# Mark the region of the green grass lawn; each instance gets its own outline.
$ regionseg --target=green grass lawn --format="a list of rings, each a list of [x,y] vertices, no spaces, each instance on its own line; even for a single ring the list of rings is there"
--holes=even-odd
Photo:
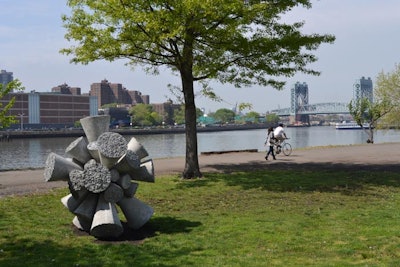
[[[61,204],[60,199],[68,193],[67,189],[59,189],[46,194],[4,198],[0,199],[0,266],[221,266],[400,266],[400,174],[391,172],[339,171],[259,171],[224,174],[207,173],[203,179],[185,181],[175,177],[158,177],[155,184],[141,183],[136,196],[154,208],[155,214],[139,233],[147,236],[142,242],[131,240],[112,242],[101,242],[86,234],[79,233],[71,223],[74,216]]]

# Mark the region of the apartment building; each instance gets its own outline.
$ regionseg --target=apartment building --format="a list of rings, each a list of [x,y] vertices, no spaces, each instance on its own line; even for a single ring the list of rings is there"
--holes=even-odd
[[[143,95],[138,91],[128,90],[121,85],[123,84],[117,83],[111,83],[105,79],[99,83],[95,83],[91,84],[91,87],[88,95],[92,96],[97,97],[99,108],[107,104],[115,103],[123,105],[125,104],[130,105],[134,105],[140,103],[149,104],[150,98],[148,95]]]

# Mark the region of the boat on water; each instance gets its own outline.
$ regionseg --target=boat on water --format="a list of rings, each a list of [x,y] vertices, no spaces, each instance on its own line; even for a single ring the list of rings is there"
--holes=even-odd
[[[362,127],[354,121],[350,122],[342,121],[344,122],[337,123],[335,124],[335,128],[338,130],[345,130],[360,129],[364,128],[365,129],[369,129],[370,127],[368,123],[363,123],[363,127]]]

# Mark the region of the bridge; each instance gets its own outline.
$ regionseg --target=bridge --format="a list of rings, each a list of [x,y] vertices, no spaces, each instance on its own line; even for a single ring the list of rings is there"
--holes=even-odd
[[[277,109],[270,111],[280,116],[289,116],[289,121],[292,123],[297,123],[297,122],[309,124],[309,115],[328,114],[349,114],[348,103],[335,103],[337,102],[327,103],[309,104],[309,100],[308,87],[307,83],[302,83],[298,82],[291,88],[291,95],[290,106],[289,108]]]
[[[276,109],[271,111],[271,113],[275,113],[279,116],[284,116],[307,115],[330,114],[349,114],[348,103],[343,103],[333,102],[331,103],[306,104],[305,104],[296,110],[291,108]]]

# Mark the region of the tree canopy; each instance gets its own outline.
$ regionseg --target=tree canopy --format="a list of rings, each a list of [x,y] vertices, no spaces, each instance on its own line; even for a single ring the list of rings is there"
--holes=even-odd
[[[13,123],[15,123],[15,116],[9,114],[10,109],[12,108],[15,102],[15,97],[12,97],[10,101],[9,101],[4,107],[2,103],[0,103],[0,129],[5,128],[9,126]],[[5,86],[2,86],[4,85],[0,83],[0,99],[14,90],[17,91],[23,91],[24,89],[21,82],[19,80],[15,79],[9,83]]]
[[[150,73],[157,74],[160,66],[165,66],[180,76],[185,109],[186,139],[186,159],[183,178],[201,177],[198,161],[197,143],[196,114],[194,82],[201,82],[203,92],[208,95],[212,94],[208,84],[208,80],[216,80],[222,83],[230,83],[237,87],[248,86],[255,84],[283,89],[285,82],[278,78],[293,76],[297,71],[318,76],[318,72],[307,67],[318,59],[311,52],[324,43],[332,43],[335,39],[333,35],[305,34],[300,33],[305,22],[285,23],[280,16],[299,5],[311,9],[311,0],[273,0],[259,1],[227,0],[105,0],[101,1],[91,0],[69,0],[68,4],[72,11],[71,16],[63,16],[64,25],[67,30],[66,39],[74,42],[73,46],[61,50],[64,54],[73,55],[71,62],[87,64],[92,61],[104,59],[110,61],[127,58],[129,66],[141,65]]]
[[[390,105],[392,109],[386,114],[382,118],[379,123],[381,128],[391,127],[395,126],[396,127],[400,127],[400,64],[396,64],[394,70],[386,73],[382,71],[378,75],[376,79],[375,90],[375,95],[380,101],[384,101]]]
[[[223,108],[222,109],[218,109],[212,116],[216,120],[222,123],[230,123],[234,121],[235,117],[235,112],[229,109]]]
[[[247,120],[249,120],[255,123],[258,123],[259,121],[260,115],[259,113],[254,111],[251,111],[249,112],[243,117]]]
[[[143,126],[145,126],[160,125],[162,121],[162,116],[153,110],[153,109],[152,105],[139,103],[141,104],[137,104],[130,109],[129,112],[131,115],[131,121],[132,125]]]

